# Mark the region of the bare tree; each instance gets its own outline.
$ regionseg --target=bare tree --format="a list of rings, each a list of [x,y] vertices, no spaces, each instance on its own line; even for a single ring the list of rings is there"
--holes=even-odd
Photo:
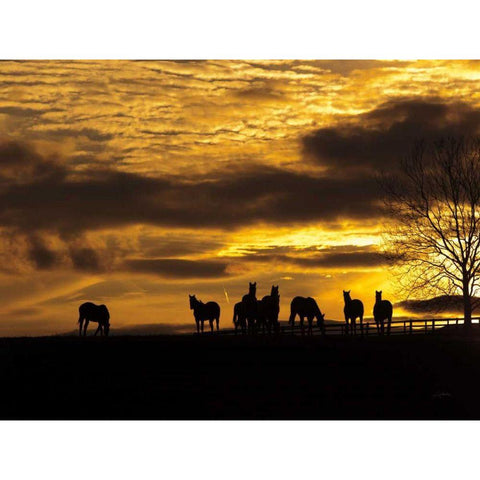
[[[403,160],[398,171],[393,171],[382,177],[386,195],[385,202],[392,222],[386,235],[386,252],[400,273],[401,285],[411,294],[422,295],[433,294],[462,294],[465,324],[468,328],[471,324],[472,312],[476,305],[475,294],[479,288],[480,262],[480,139],[448,138],[430,143],[422,141],[416,143],[410,155]]]

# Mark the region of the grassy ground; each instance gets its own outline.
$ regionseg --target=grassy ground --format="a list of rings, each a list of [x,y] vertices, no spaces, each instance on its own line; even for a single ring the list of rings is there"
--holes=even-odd
[[[479,419],[480,342],[475,339],[454,338],[444,335],[361,339],[338,337],[323,338],[279,337],[228,337],[205,335],[203,336],[165,336],[90,338],[59,337],[0,339],[0,417],[4,419],[438,419]]]

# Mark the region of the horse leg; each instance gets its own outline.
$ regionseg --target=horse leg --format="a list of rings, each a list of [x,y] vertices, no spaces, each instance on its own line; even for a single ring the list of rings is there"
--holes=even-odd
[[[83,320],[82,317],[79,321],[79,336],[82,336],[82,334]]]
[[[201,331],[203,334],[204,330],[204,321],[202,318],[201,323]]]
[[[96,336],[99,331],[101,331],[102,336],[103,334],[103,333],[101,329],[102,328],[100,322],[97,329],[95,332],[94,336]]]
[[[83,336],[86,336],[87,326],[88,328],[89,320],[87,319],[85,319],[84,328]]]
[[[359,317],[360,325],[360,329],[361,335],[363,338],[363,315]]]
[[[384,335],[384,320],[383,318],[380,322],[381,328],[381,335]]]
[[[210,319],[209,322],[211,330],[211,333],[215,332],[214,331],[214,326],[213,324],[214,320],[212,319]]]
[[[388,320],[387,331],[387,335],[390,335],[391,327],[391,325],[392,317],[389,317]]]
[[[219,317],[218,317],[215,319],[216,323],[216,330],[219,331]]]

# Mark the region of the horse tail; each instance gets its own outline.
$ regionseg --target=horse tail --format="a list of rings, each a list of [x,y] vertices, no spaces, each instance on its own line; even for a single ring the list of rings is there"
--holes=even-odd
[[[238,317],[238,311],[237,313],[236,309],[234,305],[233,318],[233,324],[236,325],[236,320]]]

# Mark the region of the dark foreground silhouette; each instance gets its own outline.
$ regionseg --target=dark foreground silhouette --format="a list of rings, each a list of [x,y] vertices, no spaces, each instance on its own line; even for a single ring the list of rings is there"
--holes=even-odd
[[[216,323],[216,327],[217,331],[219,330],[220,308],[218,303],[212,301],[205,303],[197,299],[195,295],[189,295],[189,299],[190,309],[193,310],[195,320],[197,329],[197,333],[200,333],[200,325],[201,327],[201,332],[204,333],[204,321],[209,321],[211,330],[212,333],[214,330],[214,320]]]
[[[376,291],[376,300],[373,311],[373,314],[377,329],[379,334],[383,335],[385,331],[385,321],[387,321],[387,333],[389,336],[391,329],[391,325],[393,312],[393,308],[391,302],[387,300],[382,300],[382,291]]]
[[[432,335],[410,336],[343,337],[207,335],[132,337],[57,337],[0,339],[0,377],[2,388],[0,399],[0,418],[5,419],[435,419],[439,418],[480,419],[480,335],[470,339],[453,337],[439,332]]]
[[[363,335],[363,323],[364,307],[362,302],[358,299],[351,299],[350,290],[348,291],[343,291],[344,303],[344,313],[346,325],[346,329],[345,330],[347,334],[349,333],[356,334],[356,320],[358,317],[360,324],[360,330]]]
[[[314,298],[297,296],[291,301],[289,323],[293,328],[296,315],[298,315],[300,319],[300,325],[303,335],[304,333],[304,319],[307,318],[308,324],[308,334],[313,335],[313,319],[317,318],[317,324],[323,334],[325,333],[324,320],[326,314],[322,314]]]
[[[104,334],[108,336],[110,325],[109,321],[110,317],[109,311],[105,305],[97,305],[91,302],[86,302],[79,306],[79,317],[78,321],[79,325],[79,335],[82,336],[82,326],[84,323],[83,336],[86,336],[89,321],[98,323],[98,327],[95,333],[95,337],[99,331],[102,336]]]

